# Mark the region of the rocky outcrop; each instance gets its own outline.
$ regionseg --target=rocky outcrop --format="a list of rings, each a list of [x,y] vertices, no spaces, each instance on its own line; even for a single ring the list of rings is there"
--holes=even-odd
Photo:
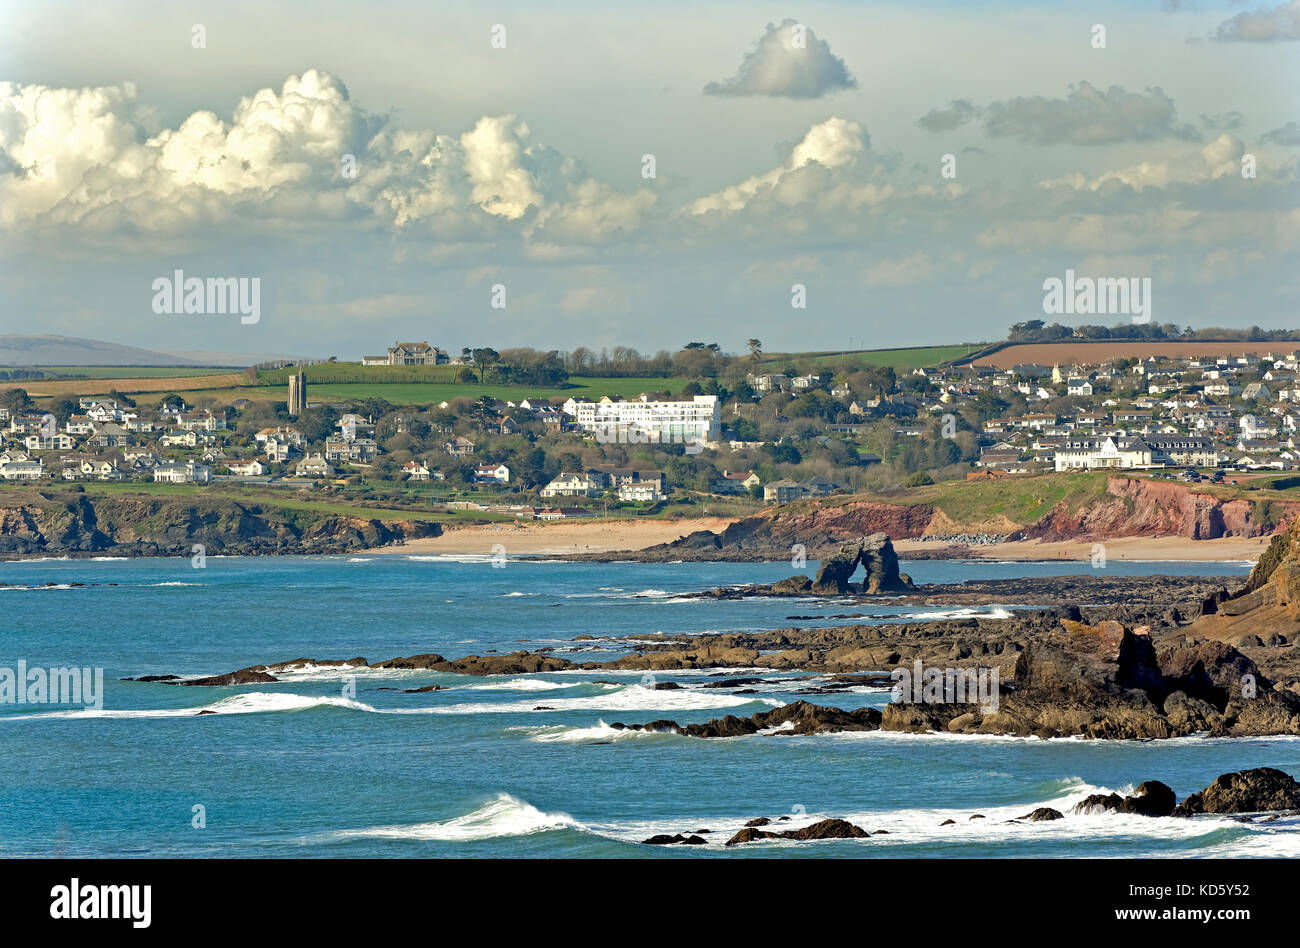
[[[935,509],[927,504],[897,504],[861,499],[834,498],[771,508],[737,521],[718,533],[706,530],[697,531],[677,540],[638,551],[621,553],[618,558],[649,561],[698,560],[789,560],[795,547],[802,547],[810,559],[817,559],[835,552],[844,544],[879,532],[897,538],[915,538],[923,535],[934,519]],[[571,559],[600,559],[603,555],[574,554]]]
[[[681,833],[671,835],[665,834],[658,834],[641,841],[643,845],[707,845],[707,841],[700,836],[695,834],[686,835]]]
[[[1079,814],[1092,814],[1108,812],[1155,817],[1173,814],[1177,801],[1174,791],[1166,785],[1158,781],[1147,781],[1138,786],[1133,795],[1122,797],[1115,793],[1090,795],[1074,807],[1072,812]]]
[[[261,667],[255,667],[235,671],[227,674],[195,679],[177,681],[178,684],[190,686],[228,686],[274,682],[279,680],[268,673]]]
[[[1039,807],[1027,814],[1016,819],[1032,822],[1053,821],[1064,819],[1064,815],[1057,810],[1047,807]]]
[[[1191,795],[1172,812],[1175,816],[1187,816],[1204,813],[1211,814],[1242,813],[1300,809],[1300,783],[1284,772],[1273,768],[1257,768],[1222,775],[1203,790]]]
[[[1241,646],[1262,645],[1272,647],[1292,645],[1300,635],[1300,520],[1284,533],[1274,537],[1254,568],[1244,588],[1237,593],[1218,602],[1213,612],[1201,615],[1191,629],[1195,635]]]
[[[6,490],[0,500],[0,555],[84,555],[110,553],[123,556],[191,556],[193,545],[202,544],[209,555],[235,555],[333,553],[361,550],[441,534],[440,525],[421,520],[389,520],[366,517],[361,507],[354,516],[316,512],[201,493],[185,499],[142,492],[96,496],[74,489]]]
[[[872,835],[858,826],[841,819],[826,819],[796,830],[780,831],[768,831],[749,826],[743,828],[727,841],[726,846],[731,846],[762,839],[781,839],[801,841],[866,838]]]
[[[708,738],[747,736],[771,729],[773,735],[808,735],[833,732],[877,730],[880,726],[881,713],[873,708],[861,708],[851,711],[817,705],[802,700],[745,718],[730,715],[700,724],[681,725],[674,721],[660,720],[641,725],[629,725],[617,721],[609,726],[618,730],[638,730],[674,733],[689,737]]]
[[[815,580],[801,574],[770,584],[759,584],[736,588],[720,588],[697,595],[710,598],[740,598],[746,596],[814,596],[837,595],[873,596],[889,593],[907,593],[916,589],[909,576],[900,572],[897,556],[889,536],[883,532],[846,543],[837,551],[824,557]],[[851,581],[860,566],[865,573],[861,583]]]
[[[898,560],[889,536],[885,533],[879,532],[844,545],[838,552],[824,559],[810,590],[815,594],[843,594],[855,592],[865,595],[875,595],[887,592],[899,592],[911,590],[913,585],[909,577],[899,571]],[[865,576],[860,586],[854,587],[850,580],[860,565],[865,570]]]
[[[497,656],[469,656],[456,660],[448,660],[437,654],[427,654],[387,660],[372,666],[377,668],[410,670],[419,669],[469,675],[506,675],[529,674],[564,670],[572,666],[566,659],[521,651]]]

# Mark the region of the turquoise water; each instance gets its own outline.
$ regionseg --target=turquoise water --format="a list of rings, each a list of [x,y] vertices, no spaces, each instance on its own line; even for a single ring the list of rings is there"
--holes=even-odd
[[[106,684],[103,710],[0,704],[0,856],[660,856],[992,856],[1291,855],[1297,852],[1296,822],[1181,821],[1101,816],[1015,826],[1004,822],[1045,804],[1064,809],[1087,793],[1161,779],[1183,797],[1225,771],[1267,765],[1300,774],[1300,743],[1288,739],[1095,742],[869,734],[710,740],[612,730],[609,722],[700,721],[730,713],[747,715],[794,699],[811,676],[793,674],[751,696],[702,687],[710,673],[657,673],[685,688],[656,692],[637,674],[603,672],[479,679],[425,672],[311,669],[277,684],[212,689],[117,681],[141,674],[203,675],[301,657],[382,659],[425,652],[459,655],[549,647],[578,660],[615,657],[576,636],[773,629],[795,625],[786,616],[860,612],[891,616],[953,611],[826,601],[709,602],[679,598],[684,591],[788,575],[789,564],[582,564],[514,560],[497,569],[486,558],[375,555],[319,558],[209,558],[203,570],[184,559],[0,562],[0,600],[5,605],[0,667],[103,666]],[[825,816],[843,817],[886,836],[815,844],[771,843],[724,851],[721,844],[749,818],[783,816],[794,826]],[[905,565],[918,582],[1087,572],[1084,565],[935,562]],[[1245,564],[1118,564],[1110,572],[1245,575]],[[709,847],[665,848],[636,845],[645,836],[711,828]],[[847,707],[885,704],[887,692],[866,690],[810,700]],[[411,695],[400,690],[437,683],[446,690]],[[207,825],[192,826],[199,805]]]

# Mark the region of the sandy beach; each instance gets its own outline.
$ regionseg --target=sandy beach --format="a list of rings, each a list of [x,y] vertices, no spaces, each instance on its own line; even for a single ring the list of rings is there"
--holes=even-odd
[[[694,518],[678,520],[594,520],[520,524],[490,524],[453,529],[439,537],[413,540],[404,545],[376,549],[374,553],[419,554],[491,554],[496,543],[505,546],[508,555],[629,552],[674,540],[698,530],[720,531],[734,521],[726,518]],[[1123,537],[1104,541],[1105,555],[1108,560],[1180,561],[1254,561],[1267,546],[1270,538],[1229,538],[1195,541],[1182,537]],[[1097,540],[1052,542],[1023,541],[962,548],[961,558],[1024,561],[1049,560],[1076,560],[1091,562]],[[942,543],[900,539],[893,544],[901,557],[950,550]]]
[[[495,524],[466,527],[450,530],[439,537],[412,540],[403,545],[378,549],[370,552],[408,554],[491,554],[495,544],[504,545],[507,555],[621,552],[637,550],[674,540],[698,530],[720,531],[734,521],[727,518],[710,517],[674,520],[642,520],[638,521],[597,519],[524,524]]]
[[[1100,541],[1107,560],[1172,561],[1255,561],[1268,545],[1271,537],[1255,538],[1230,537],[1211,540],[1191,540],[1184,537],[1124,537],[1098,541],[1091,540],[1052,542],[1024,541],[965,547],[962,558],[1023,561],[1074,559],[1091,563],[1095,548]],[[942,543],[913,540],[899,540],[894,545],[901,558],[916,553],[936,552],[946,547]]]

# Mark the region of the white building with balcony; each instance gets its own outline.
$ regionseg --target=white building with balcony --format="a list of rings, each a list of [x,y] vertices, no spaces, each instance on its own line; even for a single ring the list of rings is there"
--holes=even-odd
[[[601,443],[702,443],[718,441],[721,430],[721,408],[717,395],[698,395],[688,400],[653,401],[644,395],[634,400],[613,399],[607,396],[596,402],[584,399],[568,399],[563,410],[572,417],[579,428],[594,435]]]

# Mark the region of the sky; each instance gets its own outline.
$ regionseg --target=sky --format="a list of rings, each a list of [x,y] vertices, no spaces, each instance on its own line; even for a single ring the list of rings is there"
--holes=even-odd
[[[996,339],[1022,319],[1113,324],[1127,315],[1043,315],[1044,281],[1066,277],[1151,278],[1151,319],[1193,326],[1300,327],[1300,0],[1090,3],[505,3],[0,2],[0,333],[55,333],[159,349],[284,353],[351,360],[409,339],[444,347],[637,348],[648,353],[702,340],[737,353],[754,337],[769,351],[913,346]],[[179,270],[187,277],[259,279],[261,307],[255,324],[226,313],[156,313],[155,281]]]

